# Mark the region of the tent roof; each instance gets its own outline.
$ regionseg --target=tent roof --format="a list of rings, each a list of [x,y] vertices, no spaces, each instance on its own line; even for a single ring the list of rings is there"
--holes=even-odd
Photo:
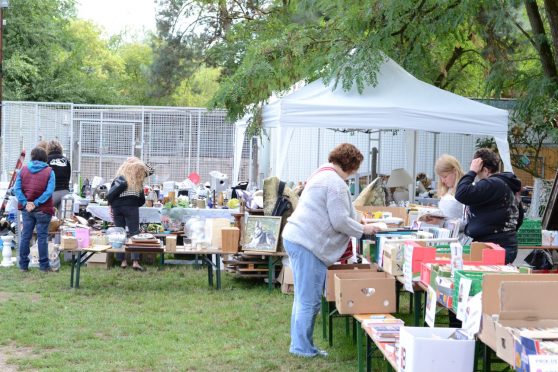
[[[367,86],[360,95],[355,86],[349,91],[343,90],[341,86],[333,87],[333,82],[326,86],[322,80],[317,80],[278,100],[264,107],[263,116],[264,127],[306,127],[364,129],[402,129],[498,136],[506,135],[508,130],[508,112],[465,98],[418,80],[388,57],[377,74],[377,86]]]

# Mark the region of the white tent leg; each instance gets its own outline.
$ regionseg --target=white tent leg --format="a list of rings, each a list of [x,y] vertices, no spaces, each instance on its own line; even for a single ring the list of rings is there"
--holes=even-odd
[[[406,167],[410,172],[413,181],[410,185],[409,190],[409,202],[415,202],[416,178],[416,158],[417,136],[415,130],[406,130],[406,147],[407,151],[406,155]]]

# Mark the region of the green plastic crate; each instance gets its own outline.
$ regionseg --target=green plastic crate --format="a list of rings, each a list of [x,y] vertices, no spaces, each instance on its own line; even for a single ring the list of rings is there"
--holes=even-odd
[[[542,232],[541,221],[539,220],[526,219],[520,228],[517,233],[517,238],[519,246],[542,246]]]
[[[461,278],[467,278],[472,280],[472,283],[470,292],[470,296],[473,296],[477,294],[482,291],[482,281],[483,275],[487,272],[474,271],[470,271],[456,270],[454,273],[453,303],[452,307],[454,311],[458,311],[457,310],[459,286]]]
[[[446,244],[440,244],[442,245],[437,245],[435,246],[437,255],[438,254],[447,254],[447,255],[451,254],[450,247],[450,245]],[[463,245],[463,254],[470,254],[470,247],[469,245],[465,245],[464,247]]]

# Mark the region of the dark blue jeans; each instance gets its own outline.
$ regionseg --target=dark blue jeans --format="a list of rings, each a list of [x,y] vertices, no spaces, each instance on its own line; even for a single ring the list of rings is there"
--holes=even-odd
[[[122,206],[120,207],[112,207],[113,219],[114,223],[116,227],[128,228],[128,235],[132,236],[140,233],[139,224],[139,207],[134,207]],[[140,254],[136,253],[131,253],[131,259],[136,261],[140,259]],[[119,253],[115,255],[117,260],[121,260],[121,261],[125,259],[125,254]]]
[[[21,269],[27,269],[29,264],[30,245],[30,241],[32,237],[33,231],[36,227],[37,233],[40,270],[46,270],[49,268],[48,247],[48,230],[52,215],[39,211],[28,212],[24,209],[22,212],[23,225],[23,229],[19,246],[19,265]]]
[[[516,247],[505,247],[505,264],[512,264],[517,256],[518,252],[518,248]]]

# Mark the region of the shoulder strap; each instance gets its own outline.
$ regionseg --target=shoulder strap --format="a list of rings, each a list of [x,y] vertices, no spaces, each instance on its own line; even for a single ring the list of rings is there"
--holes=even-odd
[[[280,198],[283,194],[286,183],[287,182],[280,181],[277,194]]]

